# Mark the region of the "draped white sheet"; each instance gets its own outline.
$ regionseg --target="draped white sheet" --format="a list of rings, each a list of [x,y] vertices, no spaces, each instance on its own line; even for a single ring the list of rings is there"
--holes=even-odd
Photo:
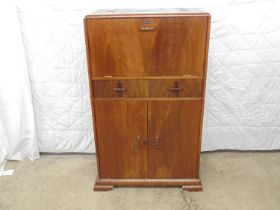
[[[18,0],[18,10],[28,63],[28,69],[30,74],[38,137],[40,151],[49,152],[94,152],[87,72],[83,28],[83,17],[95,9],[104,8],[149,8],[166,7],[177,8],[182,7],[199,8],[211,13],[212,19],[207,86],[205,117],[202,150],[228,149],[251,150],[265,150],[280,149],[280,50],[280,0],[227,0],[223,1],[213,0],[196,0],[188,1],[180,0],[142,1],[128,0],[124,1],[108,0]]]
[[[35,124],[32,100],[31,95],[30,84],[23,45],[15,3],[7,0],[2,2],[1,1],[0,14],[0,24],[1,28],[0,39],[0,115],[0,174],[3,169],[6,161],[6,159],[19,160],[26,158],[32,159],[33,160],[39,158],[39,154],[35,131]]]

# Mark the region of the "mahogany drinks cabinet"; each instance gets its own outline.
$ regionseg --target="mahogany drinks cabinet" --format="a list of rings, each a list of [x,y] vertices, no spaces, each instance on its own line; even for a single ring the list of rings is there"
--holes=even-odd
[[[199,176],[199,166],[205,91],[210,23],[210,14],[201,11],[182,9],[170,10],[166,9],[149,11],[141,10],[101,10],[85,17],[84,22],[89,77],[98,171],[98,176],[93,189],[99,191],[111,190],[115,186],[179,186],[188,191],[198,191],[203,189]]]

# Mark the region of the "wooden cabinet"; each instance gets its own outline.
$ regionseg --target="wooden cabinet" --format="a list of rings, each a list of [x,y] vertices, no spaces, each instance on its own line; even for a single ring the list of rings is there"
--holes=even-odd
[[[199,164],[206,75],[207,60],[210,24],[210,15],[201,11],[183,10],[164,10],[148,11],[113,10],[109,11],[98,11],[85,17],[85,33],[94,127],[98,169],[98,175],[94,190],[109,190],[116,186],[181,186],[186,190],[194,191],[203,189],[199,177]]]

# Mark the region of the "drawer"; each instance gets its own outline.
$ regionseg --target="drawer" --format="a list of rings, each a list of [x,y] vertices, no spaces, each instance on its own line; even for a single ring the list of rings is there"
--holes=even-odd
[[[162,97],[172,97],[170,98],[177,97],[201,97],[202,95],[203,80],[199,79],[166,79],[162,80],[150,80],[148,84],[148,87],[149,97],[155,98]]]
[[[133,79],[131,80],[93,80],[92,84],[93,88],[93,97],[98,98],[146,98],[148,95],[147,84],[147,80],[139,80]]]
[[[93,97],[96,98],[158,98],[191,97],[202,97],[202,92],[203,80],[199,79],[133,79],[113,80],[109,80],[93,80],[92,84],[93,86]]]

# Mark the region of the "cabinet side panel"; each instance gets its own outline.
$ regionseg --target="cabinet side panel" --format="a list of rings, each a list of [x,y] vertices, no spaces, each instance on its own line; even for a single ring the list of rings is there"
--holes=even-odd
[[[205,107],[205,103],[206,85],[207,76],[208,62],[209,42],[210,38],[211,20],[211,16],[208,16],[207,19],[207,29],[205,33],[206,33],[205,51],[204,60],[204,76],[203,81],[202,98],[203,96],[202,111],[201,115],[200,128],[199,145],[199,149],[201,152],[202,136],[203,126],[203,122]],[[197,169],[199,172],[200,160],[200,151],[198,154],[198,162]]]
[[[93,95],[92,82],[92,69],[90,57],[90,49],[89,42],[88,31],[87,18],[85,18],[84,21],[84,31],[86,47],[87,60],[88,72],[89,83],[90,93],[91,106],[92,114],[92,119],[94,134],[94,139],[96,154],[96,158],[98,173],[98,178],[100,177],[99,162],[98,144],[97,139],[95,123],[95,119],[94,114],[95,113],[93,104],[93,100],[91,96]]]

